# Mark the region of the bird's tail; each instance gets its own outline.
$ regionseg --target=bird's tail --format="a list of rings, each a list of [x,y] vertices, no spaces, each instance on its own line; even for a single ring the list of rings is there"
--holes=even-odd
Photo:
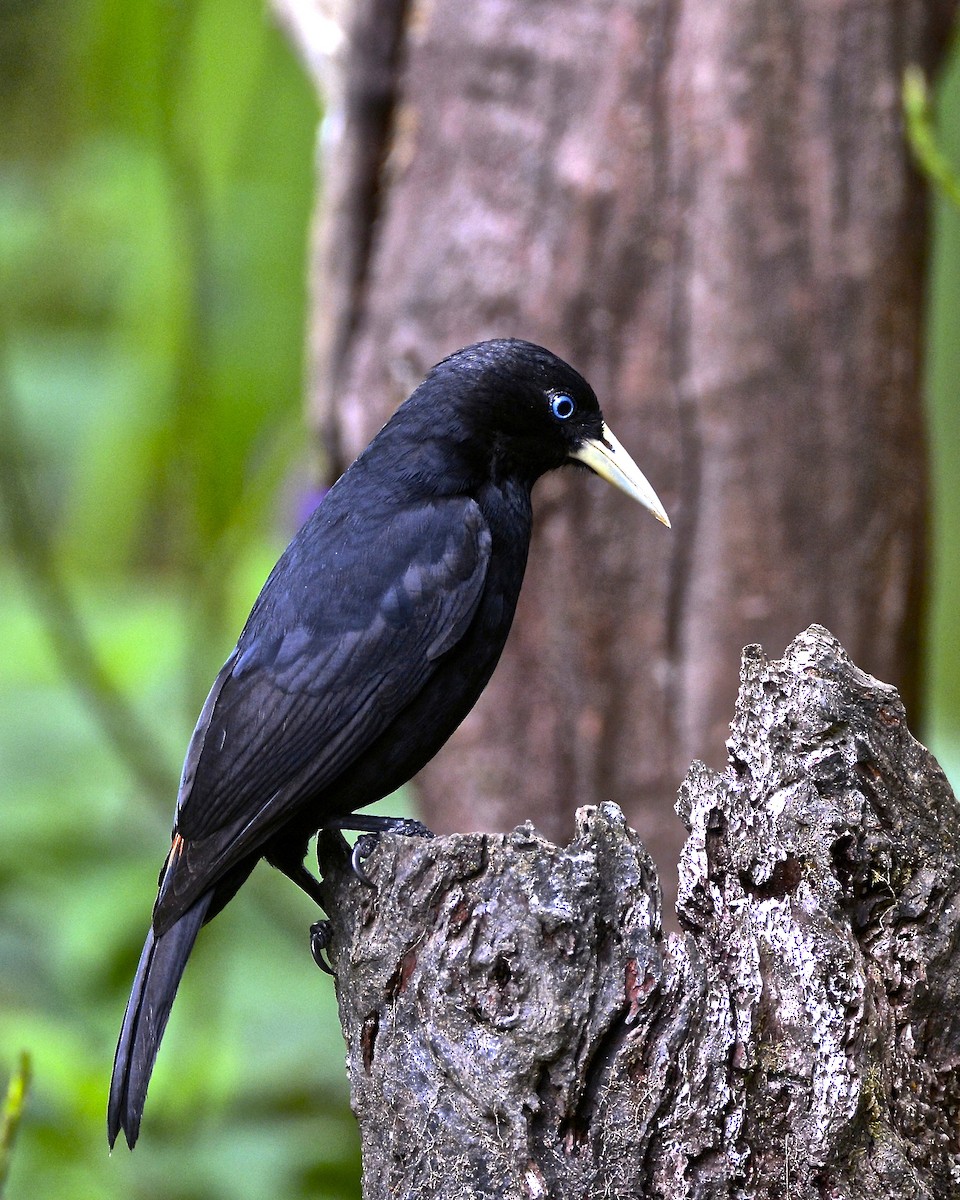
[[[137,1139],[148,1085],[160,1043],[184,968],[214,895],[211,891],[204,895],[178,920],[157,938],[152,928],[146,938],[123,1021],[115,1057],[108,1107],[108,1141],[112,1149],[121,1129],[131,1150]]]

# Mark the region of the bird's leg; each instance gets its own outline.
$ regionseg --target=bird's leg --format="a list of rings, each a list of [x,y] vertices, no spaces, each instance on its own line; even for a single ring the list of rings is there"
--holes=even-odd
[[[302,861],[294,861],[268,854],[264,856],[270,864],[279,870],[294,883],[320,907],[324,907],[321,882],[307,870]]]
[[[299,887],[320,907],[324,907],[321,883],[306,868],[303,863],[294,856],[292,860],[289,856],[281,854],[266,856],[271,863]],[[325,951],[331,940],[331,922],[324,918],[310,926],[310,949],[316,963],[326,974],[335,974],[325,956]]]
[[[382,833],[388,833],[406,837],[434,838],[434,833],[420,821],[409,818],[400,818],[366,814],[352,813],[326,821],[324,827],[361,832],[363,836],[357,839],[351,854],[351,869],[356,878],[367,886],[374,887],[373,882],[363,867],[363,862],[373,851]]]
[[[389,833],[400,836],[434,838],[434,833],[417,819],[383,816],[375,814],[349,813],[324,821],[323,828],[353,831],[378,834]]]

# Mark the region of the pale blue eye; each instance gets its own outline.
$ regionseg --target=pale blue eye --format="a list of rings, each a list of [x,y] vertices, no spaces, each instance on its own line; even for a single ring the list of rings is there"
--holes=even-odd
[[[553,415],[560,420],[565,420],[572,416],[575,410],[575,405],[574,401],[568,394],[562,393],[558,393],[551,398],[550,405]]]

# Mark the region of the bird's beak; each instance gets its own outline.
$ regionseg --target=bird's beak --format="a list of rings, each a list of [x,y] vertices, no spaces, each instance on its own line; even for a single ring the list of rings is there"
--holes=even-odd
[[[605,424],[599,438],[587,438],[569,456],[583,463],[604,479],[619,488],[651,511],[656,518],[666,526],[670,528],[670,521],[664,508],[652,487],[634,461]]]

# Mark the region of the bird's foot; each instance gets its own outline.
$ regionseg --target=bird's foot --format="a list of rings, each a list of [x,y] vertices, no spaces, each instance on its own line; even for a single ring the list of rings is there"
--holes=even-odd
[[[328,822],[325,827],[358,831],[362,833],[355,843],[351,855],[351,870],[359,881],[369,887],[376,886],[363,867],[363,861],[371,855],[383,833],[407,837],[434,838],[434,833],[420,821],[409,818],[386,817],[369,814],[350,814],[344,817]]]
[[[322,893],[322,884],[307,871],[302,862],[286,865],[274,862],[274,864],[320,907],[324,907],[324,897]]]
[[[326,956],[326,952],[330,944],[332,932],[332,926],[329,920],[324,919],[313,924],[310,928],[310,949],[315,962],[320,969],[331,976],[335,974]]]

